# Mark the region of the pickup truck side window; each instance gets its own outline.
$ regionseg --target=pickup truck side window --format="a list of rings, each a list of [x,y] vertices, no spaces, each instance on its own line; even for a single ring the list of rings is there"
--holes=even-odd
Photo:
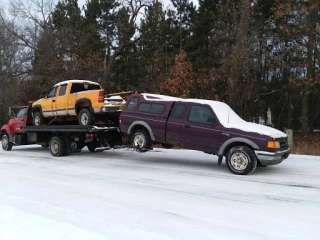
[[[20,110],[17,115],[17,118],[23,118],[25,114],[26,110],[26,108],[24,108]]]
[[[51,98],[55,97],[56,93],[56,88],[58,87],[55,87],[51,89],[47,96],[47,98]]]
[[[141,103],[139,106],[138,110],[139,112],[143,112],[155,114],[163,114],[165,112],[166,106],[164,104],[148,103]]]
[[[166,106],[163,104],[152,104],[151,108],[150,113],[157,114],[163,114],[165,112]]]
[[[151,104],[149,103],[141,103],[139,106],[138,111],[141,112],[150,112],[151,108]]]
[[[184,104],[176,104],[174,107],[171,117],[175,119],[180,119],[182,118],[185,111],[186,105]]]
[[[140,98],[138,97],[133,97],[130,101],[128,105],[127,106],[127,110],[132,111],[135,109],[138,104],[140,100]]]
[[[214,117],[211,111],[208,107],[204,106],[196,105],[197,106],[192,106],[189,114],[188,121],[191,122],[206,124],[212,124],[212,119],[214,119]]]
[[[59,96],[64,96],[66,92],[67,86],[67,84],[63,85],[60,86]]]

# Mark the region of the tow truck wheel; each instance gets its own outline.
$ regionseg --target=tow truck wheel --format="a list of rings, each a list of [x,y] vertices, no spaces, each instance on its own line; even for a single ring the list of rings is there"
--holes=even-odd
[[[13,143],[9,141],[9,136],[6,134],[5,133],[2,137],[2,146],[3,150],[8,151],[10,151],[12,149],[13,145]]]
[[[56,157],[65,156],[66,154],[66,145],[64,139],[62,137],[54,136],[56,137],[52,137],[49,144],[49,148],[52,155]]]
[[[41,114],[40,112],[35,112],[33,115],[33,125],[35,126],[39,126],[43,125],[44,121],[44,119]]]
[[[238,146],[230,149],[226,157],[226,161],[228,169],[233,173],[239,175],[246,175],[253,172],[256,169],[258,160],[254,152],[249,147],[243,146]]]

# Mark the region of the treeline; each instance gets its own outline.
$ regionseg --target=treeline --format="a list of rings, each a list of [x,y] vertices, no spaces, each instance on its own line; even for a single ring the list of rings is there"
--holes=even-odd
[[[320,127],[320,104],[319,51],[320,45],[319,0],[232,0],[200,0],[197,8],[191,0],[171,0],[171,8],[165,7],[161,0],[88,0],[81,9],[76,0],[64,0],[55,4],[52,0],[11,0],[8,9],[2,9],[0,17],[0,124],[5,122],[8,105],[22,104],[31,99],[37,99],[40,93],[49,89],[54,83],[68,79],[88,79],[99,82],[105,87],[107,92],[134,90],[185,97],[213,99],[227,102],[240,115],[248,121],[258,121],[260,116],[265,118],[268,107],[272,112],[272,123],[279,128],[301,129],[304,133]]]

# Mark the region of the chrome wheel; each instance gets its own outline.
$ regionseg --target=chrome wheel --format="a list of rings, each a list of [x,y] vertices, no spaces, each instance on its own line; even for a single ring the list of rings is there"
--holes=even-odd
[[[81,116],[81,124],[84,125],[88,125],[89,121],[89,116],[85,113],[84,112]]]
[[[40,116],[36,115],[34,118],[34,125],[39,126],[40,126],[41,122]]]
[[[238,153],[234,153],[231,157],[231,164],[233,168],[239,171],[242,171],[246,169],[248,165],[249,161],[248,157],[244,154],[240,152],[236,152]]]
[[[141,148],[145,147],[146,143],[146,139],[144,135],[140,133],[139,133],[134,136],[134,140],[133,142],[135,147],[139,147]]]
[[[5,150],[7,150],[9,145],[9,140],[7,135],[3,135],[2,140],[2,148]]]
[[[54,140],[52,141],[51,142],[51,146],[50,147],[51,151],[53,154],[57,154],[59,150],[58,142]]]

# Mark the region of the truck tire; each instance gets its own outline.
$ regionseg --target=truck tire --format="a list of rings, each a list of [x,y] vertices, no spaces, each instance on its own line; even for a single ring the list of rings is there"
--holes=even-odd
[[[92,141],[92,142],[87,143],[87,147],[90,152],[95,152],[95,150],[97,147],[97,142],[96,141]]]
[[[9,137],[8,134],[4,134],[2,137],[2,146],[3,150],[7,151],[11,151],[13,146],[13,143],[9,141]]]
[[[39,113],[38,111],[34,113],[33,116],[33,125],[36,126],[40,126],[44,124],[45,120],[40,112]]]
[[[49,148],[52,155],[56,157],[65,156],[66,154],[66,144],[63,138],[62,137],[54,136],[56,137],[52,137],[49,144]]]
[[[146,149],[150,149],[152,146],[152,140],[148,131],[144,129],[137,129],[132,135],[131,139],[131,143],[134,148],[137,148],[142,149],[142,148]]]
[[[78,121],[79,125],[92,125],[94,122],[94,117],[93,113],[91,113],[89,109],[85,108],[83,108],[79,113],[78,117]]]
[[[245,146],[238,146],[230,149],[226,157],[226,161],[228,169],[233,173],[239,175],[246,175],[250,173],[254,172],[257,166],[257,158],[254,152],[249,148]]]

